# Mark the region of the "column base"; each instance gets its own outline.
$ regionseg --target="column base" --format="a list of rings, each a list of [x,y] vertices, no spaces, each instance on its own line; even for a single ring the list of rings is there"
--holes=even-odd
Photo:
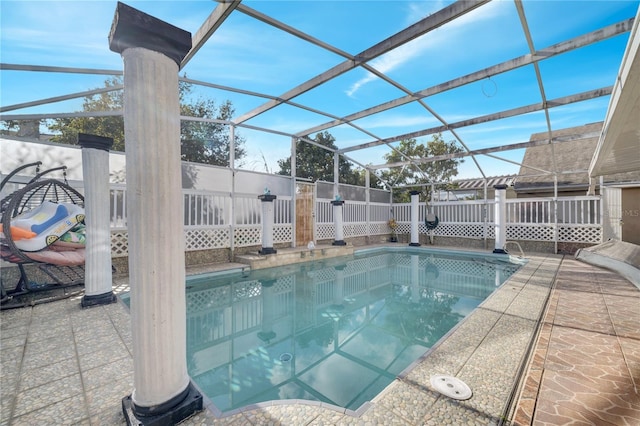
[[[115,303],[117,299],[116,295],[112,291],[103,294],[95,295],[84,295],[81,300],[81,307],[83,308],[95,306],[99,305],[103,305]]]
[[[332,245],[337,246],[344,246],[348,244],[343,240],[335,240],[332,244]]]
[[[122,408],[124,416],[128,426],[136,425],[153,426],[165,426],[174,425],[178,423],[203,409],[203,398],[199,391],[190,382],[186,390],[175,398],[161,405],[152,407],[137,407],[132,400],[130,395],[122,399]],[[177,397],[180,401],[176,404],[172,404]],[[154,415],[148,415],[153,411]],[[169,405],[165,409],[164,405]]]
[[[262,249],[258,251],[259,254],[264,255],[273,254],[277,253],[277,250],[272,247],[262,247]]]
[[[508,252],[503,249],[497,249],[497,248],[493,250],[493,253],[496,254],[508,254]]]
[[[419,243],[409,243],[409,246],[417,247],[422,245]]]

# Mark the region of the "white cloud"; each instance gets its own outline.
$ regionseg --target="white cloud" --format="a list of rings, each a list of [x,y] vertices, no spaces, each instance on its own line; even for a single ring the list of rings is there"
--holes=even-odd
[[[494,19],[505,10],[502,2],[492,2],[470,12],[465,15],[446,24],[446,33],[438,29],[415,39],[371,61],[370,65],[382,73],[386,73],[403,66],[413,59],[422,55],[431,48],[440,47],[446,44],[445,39],[450,43],[457,37],[468,37],[473,30],[469,27],[489,19]],[[417,22],[433,11],[441,8],[441,3],[426,2],[424,3],[413,3],[409,8],[408,18],[409,24]],[[345,92],[349,97],[353,97],[357,91],[365,85],[377,79],[372,73],[368,72],[363,77],[351,85]],[[465,34],[461,33],[464,28]]]

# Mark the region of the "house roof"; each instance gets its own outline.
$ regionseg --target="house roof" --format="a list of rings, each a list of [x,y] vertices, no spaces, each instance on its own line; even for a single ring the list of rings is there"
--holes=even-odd
[[[551,133],[545,132],[532,134],[529,142],[536,142],[541,144],[527,147],[515,184],[515,190],[520,192],[525,191],[548,190],[554,188],[554,176],[557,176],[558,187],[566,190],[571,189],[578,190],[587,189],[590,183],[588,170],[602,131],[603,122],[597,122],[575,127],[558,130]],[[617,173],[604,176],[604,182],[609,183],[631,182],[640,180],[640,170],[635,172]]]
[[[480,190],[484,189],[485,179],[467,179],[463,180],[455,181],[458,185],[455,191],[461,191]],[[486,179],[487,187],[490,189],[499,184],[502,185],[511,185],[515,179],[517,175],[505,175],[503,176],[489,177]]]

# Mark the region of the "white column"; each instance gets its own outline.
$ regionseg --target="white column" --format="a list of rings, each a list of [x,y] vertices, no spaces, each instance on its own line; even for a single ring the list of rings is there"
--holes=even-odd
[[[84,200],[86,235],[85,254],[85,293],[81,301],[81,306],[86,307],[113,303],[117,300],[112,288],[111,234],[110,229],[109,168],[109,150],[113,144],[112,138],[80,133],[78,137],[78,142],[82,149],[83,178],[85,187]]]
[[[418,222],[419,214],[419,191],[411,191],[411,239],[410,246],[420,246],[419,239],[419,220]]]
[[[504,266],[496,263],[495,268],[495,277],[494,284],[496,288],[498,287],[504,282],[505,278],[504,279],[505,273]]]
[[[505,254],[506,252],[504,249],[506,242],[506,193],[507,185],[504,184],[494,185],[495,193],[495,208],[494,212],[495,228],[495,247],[493,253]]]
[[[421,298],[420,278],[419,261],[419,255],[411,255],[411,296],[410,301],[413,303],[419,303]]]
[[[371,213],[370,190],[370,173],[369,169],[365,168],[365,192],[366,214],[366,234],[367,232],[366,240],[367,244],[372,244],[371,236],[372,232],[371,227]]]
[[[263,341],[268,343],[276,338],[276,334],[273,330],[273,327],[275,319],[275,306],[276,302],[275,300],[274,285],[277,281],[277,279],[267,279],[261,280],[262,302],[262,318],[261,331],[257,333],[258,337]]]
[[[263,255],[272,254],[276,253],[278,251],[273,248],[273,235],[274,213],[274,207],[273,202],[277,196],[266,193],[257,197],[261,200],[262,214],[262,247],[259,253]]]
[[[334,301],[334,305],[339,306],[344,306],[344,270],[346,267],[346,265],[340,265],[335,267],[334,266],[335,274],[335,284]]]
[[[339,194],[339,154],[336,152],[334,155],[334,197],[338,196]]]
[[[333,209],[334,220],[335,234],[335,239],[332,245],[341,246],[347,245],[344,240],[343,219],[343,209],[344,201],[337,199],[332,201]],[[337,195],[336,198],[340,198]]]
[[[291,247],[294,248],[296,247],[297,235],[296,228],[297,230],[297,200],[298,196],[297,192],[296,171],[296,148],[297,140],[294,138],[292,138],[290,151],[291,153],[290,157],[291,187],[291,194],[292,198],[291,205],[292,239],[291,243]]]
[[[180,120],[178,80],[179,64],[191,47],[191,37],[189,33],[134,9],[119,2],[110,35],[110,49],[121,54],[124,62],[124,121],[126,146],[128,235],[134,389],[132,395],[123,399],[123,411],[128,424],[134,423],[175,424],[202,408],[202,397],[190,383],[186,361],[186,313],[183,208],[180,151]]]

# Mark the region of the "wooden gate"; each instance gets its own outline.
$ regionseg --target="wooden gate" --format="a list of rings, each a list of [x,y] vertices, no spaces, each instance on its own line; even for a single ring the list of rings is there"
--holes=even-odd
[[[315,241],[314,234],[314,227],[315,223],[314,219],[315,215],[314,209],[315,203],[315,184],[297,182],[295,198],[296,208],[296,247],[306,247],[310,241]]]

